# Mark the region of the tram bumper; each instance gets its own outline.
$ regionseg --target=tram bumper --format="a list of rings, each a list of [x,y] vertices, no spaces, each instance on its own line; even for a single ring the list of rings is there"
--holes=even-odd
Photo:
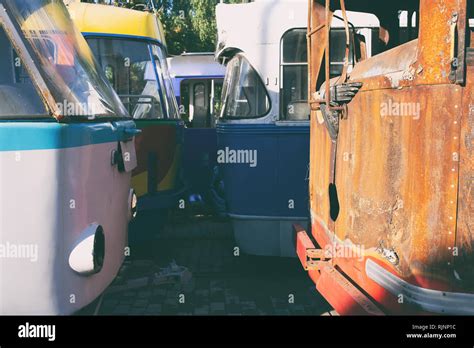
[[[336,265],[328,258],[326,258],[325,251],[316,247],[304,229],[299,225],[293,225],[296,239],[296,253],[303,267],[307,272],[315,284],[316,288],[336,311],[341,315],[384,315],[384,313],[363,293],[355,286],[338,270]]]

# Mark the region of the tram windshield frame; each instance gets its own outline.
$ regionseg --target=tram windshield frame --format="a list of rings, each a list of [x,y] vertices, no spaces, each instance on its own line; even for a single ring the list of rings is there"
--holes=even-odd
[[[82,36],[74,26],[63,3],[50,0],[20,0],[16,1],[0,0],[1,13],[0,18],[0,24],[4,30],[12,49],[16,64],[10,68],[14,73],[22,75],[24,79],[30,79],[36,89],[36,93],[42,98],[45,108],[39,112],[31,112],[31,115],[26,115],[22,112],[5,114],[0,113],[0,118],[33,118],[44,115],[45,111],[60,121],[92,121],[99,117],[101,120],[130,118],[128,114],[114,91],[100,71],[90,49]],[[16,85],[12,87],[16,92],[21,91],[21,86]],[[15,91],[4,96],[7,100]],[[27,102],[25,98],[20,98]]]
[[[152,41],[117,35],[107,35],[95,34],[93,35],[86,35],[86,39],[107,78],[132,116],[136,120],[173,119],[179,119],[178,108],[166,59],[166,49],[159,43]]]
[[[254,119],[261,118],[267,116],[272,108],[271,98],[266,87],[257,71],[242,53],[238,53],[232,58],[227,65],[222,92],[222,101],[221,118],[225,120]],[[247,111],[241,109],[246,106]]]

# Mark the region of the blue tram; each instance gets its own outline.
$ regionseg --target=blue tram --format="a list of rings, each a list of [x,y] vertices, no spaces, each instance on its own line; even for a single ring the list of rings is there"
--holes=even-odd
[[[223,176],[228,213],[232,221],[237,244],[244,252],[257,255],[294,256],[291,228],[293,223],[308,224],[308,185],[307,176],[309,161],[309,110],[307,102],[306,24],[307,20],[307,3],[299,1],[258,1],[253,3],[229,5],[221,4],[217,5],[217,17],[219,37],[217,58],[227,66],[223,89],[221,117],[217,123],[218,145],[218,162]]]
[[[227,66],[222,95],[222,111],[217,124],[218,150],[217,159],[223,178],[228,214],[232,220],[236,242],[243,252],[256,255],[277,256],[295,256],[292,226],[296,222],[303,226],[309,226],[309,202],[308,183],[310,136],[310,108],[308,103],[307,26],[308,11],[306,0],[273,0],[239,4],[218,4],[217,9],[218,41],[216,57]],[[331,47],[330,75],[339,76],[344,66],[345,48],[343,44],[336,44]],[[367,39],[367,47],[371,47],[371,31],[364,28],[373,18],[360,18],[353,13],[349,18],[361,22],[351,26]],[[336,15],[332,24],[334,28],[331,33],[333,42],[345,42],[346,38],[342,19]],[[353,64],[355,55],[351,52],[349,65]]]

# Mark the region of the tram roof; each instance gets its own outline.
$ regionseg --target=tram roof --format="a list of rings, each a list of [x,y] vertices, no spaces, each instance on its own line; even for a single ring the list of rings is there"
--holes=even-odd
[[[69,12],[76,25],[82,33],[95,34],[103,34],[120,36],[120,35],[153,40],[158,41],[166,46],[165,36],[162,24],[159,19],[154,13],[123,8],[109,5],[81,3],[74,2],[68,5]]]
[[[168,59],[170,74],[171,72],[172,77],[198,77],[202,76],[213,77],[224,77],[225,73],[225,67],[214,60],[213,53],[186,53],[179,56],[172,57]]]
[[[283,34],[290,29],[299,28],[306,28],[308,19],[308,0],[257,0],[253,2],[241,4],[227,4],[221,3],[217,5],[216,11],[218,31],[218,43],[216,56],[220,58],[226,55],[226,51],[239,50],[246,51],[254,49],[257,46],[273,44],[278,44]],[[348,11],[348,20],[356,27],[379,27],[380,23],[378,19],[375,15],[368,13],[360,13]],[[344,27],[343,21],[334,17],[332,27]],[[340,11],[336,11],[336,15],[342,15]]]

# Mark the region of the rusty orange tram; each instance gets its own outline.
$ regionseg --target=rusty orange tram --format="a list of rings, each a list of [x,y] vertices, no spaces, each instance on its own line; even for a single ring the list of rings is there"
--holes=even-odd
[[[472,0],[421,0],[378,2],[363,0],[311,1],[308,30],[311,120],[310,183],[311,234],[296,226],[296,248],[300,260],[314,282],[317,289],[340,314],[439,314],[474,315],[474,93],[474,36],[468,20],[473,17]],[[330,41],[330,21],[335,10],[353,11],[374,13],[380,20],[380,26],[371,45],[379,45],[380,53],[368,58],[364,48],[368,45],[346,20],[346,63],[350,51],[357,51],[357,62],[352,70],[347,65],[340,76],[330,79],[328,64],[332,45]]]

